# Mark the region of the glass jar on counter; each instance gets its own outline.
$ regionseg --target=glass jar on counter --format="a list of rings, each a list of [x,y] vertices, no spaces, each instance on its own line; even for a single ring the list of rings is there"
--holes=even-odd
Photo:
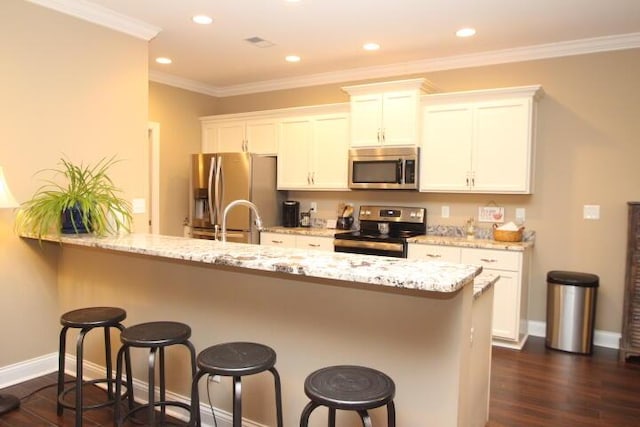
[[[311,217],[310,212],[301,212],[300,221],[300,226],[303,227],[310,227],[311,225]]]

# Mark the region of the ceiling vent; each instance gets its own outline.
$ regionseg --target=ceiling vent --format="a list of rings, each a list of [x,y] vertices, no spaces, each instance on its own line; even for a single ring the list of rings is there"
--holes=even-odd
[[[270,47],[275,45],[275,44],[271,42],[260,37],[255,36],[246,39],[244,40],[251,44],[259,48],[265,48]]]

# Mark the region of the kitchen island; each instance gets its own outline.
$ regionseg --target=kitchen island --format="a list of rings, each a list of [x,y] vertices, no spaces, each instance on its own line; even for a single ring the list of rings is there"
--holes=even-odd
[[[334,364],[360,364],[382,370],[395,380],[398,426],[483,426],[488,418],[488,401],[492,291],[491,285],[475,291],[472,285],[480,267],[458,264],[278,248],[153,235],[128,235],[108,238],[82,237],[62,237],[61,244],[45,244],[46,252],[55,251],[59,265],[60,311],[95,305],[117,305],[127,310],[126,325],[155,320],[178,320],[192,326],[192,341],[198,350],[220,342],[245,340],[265,343],[277,350],[277,366],[282,378],[285,425],[295,426],[307,400],[303,390],[304,378],[315,369]],[[257,375],[245,380],[243,413],[251,426],[274,425],[273,388],[269,376]],[[178,350],[168,352],[168,387],[180,399],[189,395],[189,382],[186,376],[187,355]],[[213,383],[213,402],[223,426],[231,407],[231,386],[224,378],[221,385]],[[143,379],[146,360],[143,354],[134,354],[134,376]],[[359,426],[359,420],[351,414],[341,413],[338,420],[341,426]],[[88,349],[89,359],[100,365],[99,344]],[[322,410],[310,422],[313,427],[327,425]],[[372,413],[374,425],[384,425],[384,410]],[[204,421],[211,420],[207,413],[208,403],[202,402]],[[41,250],[37,240],[25,239],[36,250]]]

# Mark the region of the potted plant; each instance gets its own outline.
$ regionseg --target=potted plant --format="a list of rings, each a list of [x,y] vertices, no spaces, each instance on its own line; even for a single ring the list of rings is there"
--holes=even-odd
[[[46,169],[38,172],[53,172],[53,177],[45,181],[46,183],[36,191],[32,199],[22,204],[22,208],[17,217],[17,226],[19,231],[35,235],[39,238],[50,233],[59,233],[74,234],[91,232],[99,236],[124,230],[130,231],[132,217],[130,203],[119,196],[120,190],[114,184],[108,174],[110,167],[118,161],[113,157],[102,159],[94,165],[75,164],[65,158],[60,158],[59,167],[54,169]]]

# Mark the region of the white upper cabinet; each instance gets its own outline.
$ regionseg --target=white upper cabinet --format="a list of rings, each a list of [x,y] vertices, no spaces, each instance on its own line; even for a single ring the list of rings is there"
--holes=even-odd
[[[420,190],[432,192],[464,192],[529,194],[533,189],[534,141],[535,131],[535,113],[536,101],[543,92],[540,86],[523,87],[430,95],[425,96],[422,117],[423,124],[420,170]]]
[[[278,145],[277,136],[277,120],[274,118],[267,118],[261,119],[258,118],[254,119],[229,120],[221,119],[213,119],[203,120],[202,126],[203,134],[203,152],[248,152],[262,154],[276,154]]]
[[[348,186],[348,153],[349,117],[347,112],[339,113],[285,118],[279,124],[278,176],[278,189],[285,190],[346,190]]]
[[[412,79],[408,80],[342,87],[351,97],[351,147],[358,147],[368,146],[372,147],[384,145],[394,146],[401,145],[418,145],[420,133],[420,99],[426,79]]]

